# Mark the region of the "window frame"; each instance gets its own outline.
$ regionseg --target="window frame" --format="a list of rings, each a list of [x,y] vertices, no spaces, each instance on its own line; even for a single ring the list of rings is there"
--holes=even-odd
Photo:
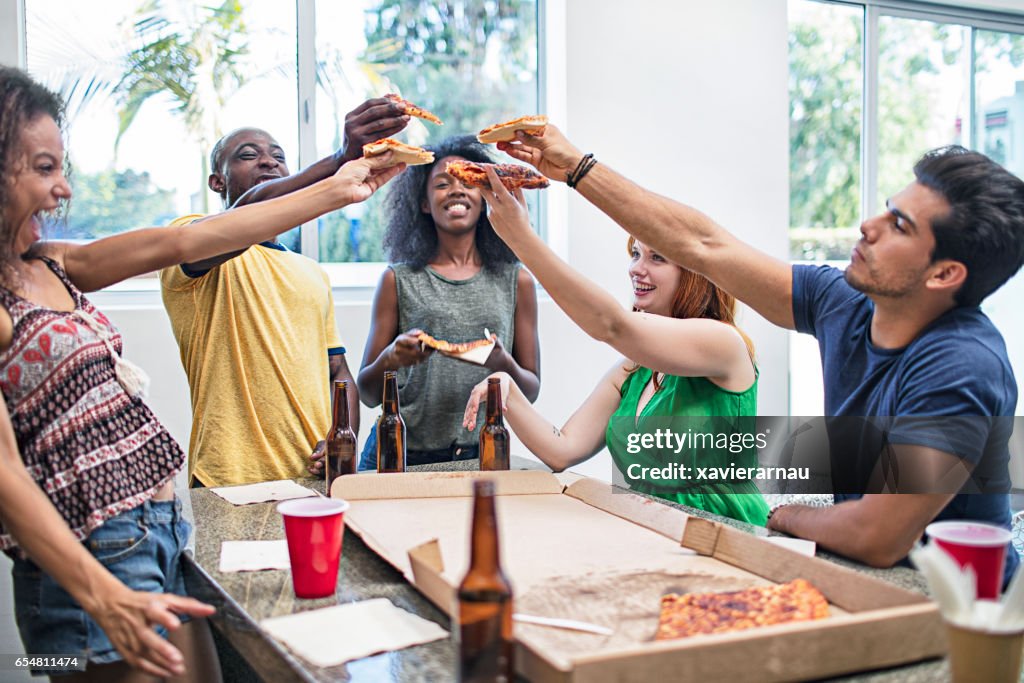
[[[942,5],[912,0],[807,0],[821,4],[859,7],[863,10],[862,54],[862,115],[861,122],[860,221],[878,214],[878,182],[879,78],[878,74],[880,50],[879,35],[879,21],[882,16],[963,25],[969,30],[969,91],[970,105],[962,122],[961,133],[963,146],[973,148],[976,134],[975,125],[978,113],[976,86],[976,37],[979,30],[1024,34],[1024,15],[959,5]]]
[[[295,104],[298,138],[298,168],[304,168],[318,160],[316,138],[316,0],[294,0],[296,16],[296,53],[297,99]],[[563,48],[551,42],[552,36],[564,35],[566,15],[561,3],[537,0],[537,72],[536,79],[538,110],[563,121],[566,108],[564,93],[566,61]],[[319,261],[319,237],[316,220],[302,224],[300,231],[300,252],[321,264],[329,274],[332,288],[360,290],[374,287],[387,264],[383,262],[348,263]],[[24,69],[27,65],[26,28],[26,0],[0,0],[0,14],[5,20],[0,31],[0,41],[7,47],[0,51],[0,63],[10,63]],[[543,193],[538,198],[538,230],[561,256],[567,253],[567,234],[564,217],[567,213],[566,198],[560,195],[554,199]],[[151,283],[144,282],[145,278],[134,278],[116,286],[112,291],[120,293],[131,291],[145,292],[152,289]],[[555,63],[553,74],[549,60],[552,56]],[[552,220],[553,216],[559,216],[563,220]],[[551,90],[561,85],[561,91]]]

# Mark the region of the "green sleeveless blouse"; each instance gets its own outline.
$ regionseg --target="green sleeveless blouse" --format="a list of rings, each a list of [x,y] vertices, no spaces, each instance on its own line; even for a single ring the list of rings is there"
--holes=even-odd
[[[697,468],[758,467],[756,448],[695,447],[662,441],[661,447],[643,448],[636,434],[654,434],[659,430],[667,430],[678,436],[690,432],[721,435],[753,434],[755,427],[757,380],[744,392],[726,391],[704,377],[663,376],[661,386],[637,417],[637,409],[642,392],[652,377],[651,369],[641,367],[628,376],[621,389],[621,400],[606,429],[606,443],[616,467],[630,488],[674,502],[761,526],[766,525],[768,508],[756,486],[751,480],[696,480]],[[689,467],[688,476],[671,479],[646,479],[639,481],[625,476],[630,465],[663,469],[672,462]]]

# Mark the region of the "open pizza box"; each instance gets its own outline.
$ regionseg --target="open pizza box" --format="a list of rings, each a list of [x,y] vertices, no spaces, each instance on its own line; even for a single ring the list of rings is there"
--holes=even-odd
[[[473,478],[495,479],[503,570],[513,585],[516,614],[578,620],[612,629],[609,636],[516,622],[517,670],[532,681],[714,680],[803,680],[890,666],[944,655],[946,643],[938,608],[925,597],[821,559],[807,557],[722,524],[698,518],[640,496],[614,491],[606,483],[576,476],[527,471],[387,474],[337,478],[330,493],[351,503],[344,523],[445,613],[453,614],[455,590],[468,565]],[[807,578],[830,602],[829,618],[664,641],[654,641],[662,595],[669,592],[724,592]]]

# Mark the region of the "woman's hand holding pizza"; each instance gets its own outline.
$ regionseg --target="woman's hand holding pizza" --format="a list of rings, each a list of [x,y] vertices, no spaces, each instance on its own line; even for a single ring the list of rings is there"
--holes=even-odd
[[[568,174],[574,170],[584,155],[570,143],[557,127],[548,123],[543,136],[531,136],[522,131],[516,132],[517,142],[498,142],[496,147],[518,160],[532,165],[541,173],[551,179],[565,182]]]
[[[497,234],[515,251],[523,239],[534,234],[529,222],[529,215],[523,191],[517,188],[514,192],[510,192],[501,182],[493,167],[485,167],[491,187],[490,192],[483,190],[484,197],[489,209],[488,219]]]
[[[503,411],[507,409],[508,400],[512,378],[507,373],[499,372],[491,375],[475,386],[470,394],[464,414],[463,426],[470,431],[475,429],[479,407],[481,403],[486,403],[488,391],[488,381],[491,377],[500,378],[500,391]]]
[[[415,328],[397,336],[388,348],[388,367],[393,368],[405,367],[418,364],[426,360],[430,355],[434,353],[434,349],[423,345],[417,337],[422,331]]]

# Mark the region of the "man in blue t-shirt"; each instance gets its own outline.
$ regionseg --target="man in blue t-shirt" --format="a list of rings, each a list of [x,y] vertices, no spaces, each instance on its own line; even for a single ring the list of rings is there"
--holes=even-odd
[[[1024,182],[983,155],[955,146],[930,151],[914,166],[915,181],[886,201],[886,212],[865,221],[845,273],[830,267],[789,266],[740,241],[698,210],[645,190],[572,146],[552,124],[541,138],[518,133],[515,143],[499,143],[499,147],[553,179],[564,180],[638,239],[680,265],[701,273],[775,324],[815,335],[821,349],[836,505],[823,509],[790,504],[775,510],[768,527],[818,542],[822,547],[874,566],[890,566],[902,560],[932,521],[942,519],[979,520],[1010,527],[1008,445],[1018,391],[1001,336],[978,305],[1016,273],[1024,262]],[[1008,546],[1005,581],[1012,575],[1020,559]]]

